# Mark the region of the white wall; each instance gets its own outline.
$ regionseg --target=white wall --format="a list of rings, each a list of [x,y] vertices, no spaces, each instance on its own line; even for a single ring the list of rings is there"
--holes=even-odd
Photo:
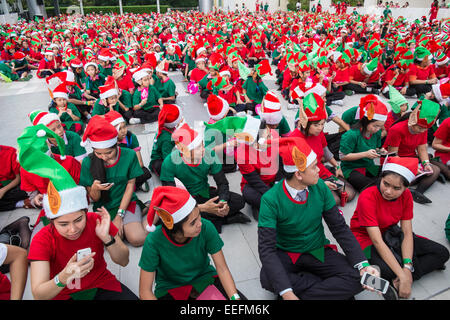
[[[228,10],[228,8],[233,11],[234,11],[236,7],[236,2],[238,5],[239,10],[241,10],[243,1],[245,3],[245,7],[250,11],[255,11],[256,7],[256,0],[222,0],[222,7],[224,10]],[[287,6],[288,0],[260,0],[259,3],[263,5],[267,2],[269,6],[268,11],[270,12],[274,12],[278,10],[282,10],[286,11],[287,10]],[[216,3],[220,3],[218,2],[220,1],[216,0]]]
[[[429,8],[391,8],[393,18],[395,19],[401,16],[405,17],[409,22],[411,22],[418,18],[420,19],[422,16],[426,16],[428,19]],[[359,14],[370,14],[383,15],[384,8],[370,7],[362,7],[356,8]],[[450,18],[450,9],[440,8],[438,12],[437,19],[439,20],[443,18]],[[347,14],[353,12],[354,7],[349,7],[347,10]],[[331,9],[330,12],[334,12],[334,9]]]

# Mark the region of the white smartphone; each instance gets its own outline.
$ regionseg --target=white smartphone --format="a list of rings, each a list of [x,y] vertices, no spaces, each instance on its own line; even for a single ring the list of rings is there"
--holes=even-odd
[[[84,248],[86,249],[81,249],[77,251],[77,262],[81,260],[87,256],[91,254],[91,248]]]
[[[114,185],[114,183],[110,183],[109,182],[100,184],[102,186],[107,187],[111,185]]]
[[[382,278],[378,277],[376,277],[366,272],[362,276],[361,280],[361,284],[369,287],[375,290],[384,294],[387,292],[389,286],[389,282],[386,280]]]

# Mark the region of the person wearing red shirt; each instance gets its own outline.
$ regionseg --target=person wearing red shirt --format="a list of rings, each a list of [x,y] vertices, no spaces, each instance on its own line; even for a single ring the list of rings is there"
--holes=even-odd
[[[15,148],[8,146],[0,145],[0,211],[8,211],[13,210],[16,208],[31,208],[27,193],[20,188],[19,186],[21,179],[20,174],[20,166],[17,160],[17,151]]]
[[[0,300],[22,300],[27,280],[28,269],[27,254],[26,250],[17,246],[0,243],[0,267],[4,266],[9,267],[10,276],[12,280],[10,281],[8,277],[0,272]]]
[[[52,50],[47,49],[44,55],[44,58],[40,61],[37,72],[37,77],[42,79],[60,71],[56,60],[54,54]]]
[[[350,69],[346,62],[343,60],[342,56],[341,56],[336,59],[334,59],[336,63],[331,66],[332,77],[333,76],[334,78],[332,84],[333,91],[341,91],[346,90],[346,86],[350,83]],[[347,89],[350,91],[352,91],[351,89]]]
[[[429,56],[431,55],[429,51],[422,47],[417,47],[414,52],[415,62],[410,67],[409,76],[409,80],[410,86],[416,90],[417,97],[419,97],[423,94],[429,93],[432,89],[432,85],[438,83],[438,79],[436,77],[434,69],[434,65],[431,64]]]
[[[396,291],[385,295],[385,299],[409,298],[411,292],[411,287],[413,280],[418,280],[424,275],[438,269],[441,269],[449,258],[449,251],[440,244],[414,234],[412,226],[413,212],[413,198],[408,187],[417,173],[418,162],[416,158],[407,158],[391,157],[383,168],[380,181],[374,186],[367,188],[360,194],[356,208],[350,223],[350,228],[371,264],[379,266],[381,277],[389,281]]]
[[[370,63],[358,63],[350,67],[349,72],[349,80],[350,84],[346,85],[346,90],[350,90],[356,93],[367,93],[378,94],[379,92],[378,88],[380,87],[379,82],[380,74],[384,72],[384,68],[381,63],[371,67],[372,62]]]
[[[439,167],[447,180],[450,180],[450,118],[446,118],[440,125],[434,134],[434,139],[432,143],[432,147],[435,151],[434,157],[440,160],[431,160],[431,162]]]
[[[412,113],[405,114],[400,120],[390,128],[383,147],[390,153],[396,153],[401,157],[418,157],[421,162],[424,171],[429,173],[421,177],[413,183],[417,185],[416,189],[411,189],[414,201],[422,204],[433,202],[422,194],[436,181],[440,174],[440,169],[435,165],[430,163],[427,147],[427,129],[434,125],[440,109],[439,104],[425,99],[419,105]],[[434,119],[430,118],[434,115]]]
[[[411,88],[409,84],[409,67],[407,64],[403,64],[397,63],[387,68],[384,75],[383,80],[383,86],[381,90],[384,96],[389,99],[390,98],[389,93],[389,86],[391,85],[401,92],[402,95],[411,96],[415,95],[415,89]]]
[[[196,66],[196,68],[195,68],[189,72],[189,80],[194,82],[197,83],[205,77],[209,72],[209,71],[206,67],[206,63],[204,58],[200,57],[195,60]]]

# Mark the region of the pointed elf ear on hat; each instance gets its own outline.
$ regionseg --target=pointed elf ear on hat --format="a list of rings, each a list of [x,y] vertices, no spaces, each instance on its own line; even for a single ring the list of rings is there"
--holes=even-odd
[[[165,226],[170,230],[172,230],[174,225],[174,220],[171,214],[165,210],[161,208],[157,207],[154,207],[154,209],[159,217],[160,217]]]
[[[306,170],[307,166],[307,159],[306,155],[302,152],[295,146],[294,146],[292,150],[292,158],[296,167],[297,167],[299,171],[303,172]]]

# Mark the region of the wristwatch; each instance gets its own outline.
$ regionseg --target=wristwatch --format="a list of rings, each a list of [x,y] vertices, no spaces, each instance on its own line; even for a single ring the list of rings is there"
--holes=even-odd
[[[409,269],[412,274],[414,272],[414,268],[412,264],[413,263],[410,263],[402,265],[405,266],[403,267]]]
[[[108,243],[104,243],[104,246],[107,247],[111,246],[112,245],[116,242],[115,238],[113,236],[109,236],[111,237],[111,239]]]
[[[117,214],[119,216],[123,219],[125,215],[125,210],[121,209],[118,209]]]

